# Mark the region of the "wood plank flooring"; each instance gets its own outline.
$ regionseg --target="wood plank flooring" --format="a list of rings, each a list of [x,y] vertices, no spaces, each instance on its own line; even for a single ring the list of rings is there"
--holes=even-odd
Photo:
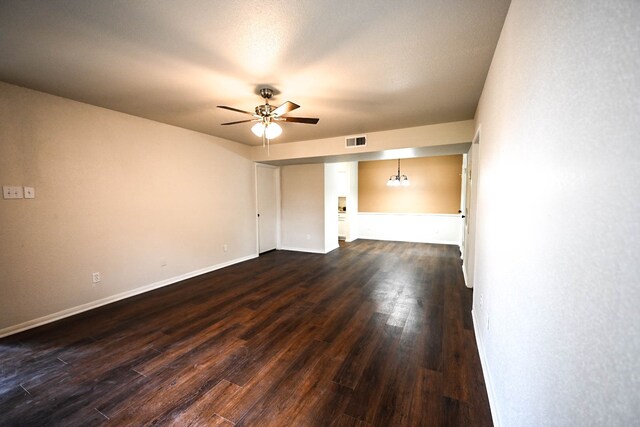
[[[0,426],[29,425],[91,426],[96,425],[324,426],[486,426],[492,423],[470,316],[472,291],[463,285],[458,248],[453,246],[358,240],[325,255],[275,251],[258,258],[0,340]]]

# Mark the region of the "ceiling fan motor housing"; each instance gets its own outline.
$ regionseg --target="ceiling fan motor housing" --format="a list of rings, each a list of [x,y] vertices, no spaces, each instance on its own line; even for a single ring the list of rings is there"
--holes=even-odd
[[[257,106],[255,109],[256,114],[262,117],[266,117],[270,115],[273,110],[275,110],[276,107],[273,106],[267,103],[267,104]]]
[[[265,100],[265,104],[257,106],[255,109],[256,114],[264,118],[269,117],[273,111],[276,107],[271,106],[269,103],[269,99],[271,99],[273,95],[273,90],[269,88],[260,88],[260,94]]]
[[[261,88],[260,91],[260,95],[265,99],[271,99],[273,95],[273,90],[269,88]]]
[[[273,89],[265,87],[260,89],[260,94],[263,98],[265,103],[254,108],[255,113],[227,106],[217,106],[220,108],[237,112],[252,116],[252,119],[249,119],[224,123],[221,125],[232,125],[241,123],[256,122],[260,122],[265,128],[276,121],[281,121],[302,123],[317,124],[318,118],[297,117],[285,116],[288,113],[300,107],[300,106],[292,102],[287,101],[277,107],[270,105],[269,102],[273,95]]]

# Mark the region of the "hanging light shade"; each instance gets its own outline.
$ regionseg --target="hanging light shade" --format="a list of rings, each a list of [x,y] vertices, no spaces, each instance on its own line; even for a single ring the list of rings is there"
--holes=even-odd
[[[265,135],[267,139],[273,139],[279,136],[282,132],[282,128],[276,123],[271,122],[266,126],[265,131]]]
[[[393,187],[402,186],[409,186],[410,182],[407,176],[408,175],[402,175],[400,171],[400,159],[398,159],[398,166],[397,175],[392,175],[387,182],[387,186]]]
[[[282,128],[276,123],[270,122],[271,123],[266,123],[262,121],[255,124],[251,129],[254,134],[259,137],[265,137],[268,139],[273,139],[279,136],[282,132]]]
[[[263,136],[264,131],[265,127],[263,122],[259,122],[252,126],[251,130],[256,136],[261,137]]]

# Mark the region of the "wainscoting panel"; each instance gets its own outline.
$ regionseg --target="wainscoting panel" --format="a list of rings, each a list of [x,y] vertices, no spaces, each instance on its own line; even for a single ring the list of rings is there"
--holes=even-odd
[[[435,243],[461,245],[462,219],[459,214],[403,214],[381,213],[358,213],[359,237],[364,239],[398,241],[427,243]]]

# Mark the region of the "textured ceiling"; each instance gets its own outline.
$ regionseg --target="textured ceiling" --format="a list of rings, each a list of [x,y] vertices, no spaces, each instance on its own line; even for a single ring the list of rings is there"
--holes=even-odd
[[[227,105],[249,111],[262,102],[256,91],[265,84],[280,91],[271,104],[290,100],[302,106],[292,116],[320,117],[319,125],[283,123],[283,133],[274,143],[307,140],[461,120],[472,119],[508,7],[508,0],[432,0],[398,1],[380,0],[252,1],[182,0],[178,1],[88,0],[1,0],[0,5],[0,80],[18,85],[252,145],[262,143],[250,131],[250,124],[219,126],[223,122],[245,119],[242,114],[216,109],[215,105]]]

